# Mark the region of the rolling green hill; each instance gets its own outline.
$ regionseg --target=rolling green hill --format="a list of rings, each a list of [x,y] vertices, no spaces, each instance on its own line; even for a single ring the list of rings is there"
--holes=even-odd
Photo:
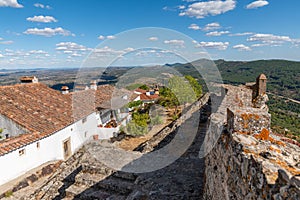
[[[275,132],[283,134],[299,141],[300,141],[300,104],[288,100],[288,98],[300,101],[300,62],[281,60],[262,60],[246,62],[238,61],[232,61],[218,60],[214,61],[204,60],[199,60],[191,63],[168,65],[173,67],[184,75],[191,75],[199,79],[200,83],[204,84],[200,74],[193,66],[204,66],[208,67],[214,64],[218,67],[224,83],[228,83],[234,85],[243,84],[246,82],[254,82],[257,76],[262,73],[266,75],[268,79],[267,91],[273,95],[269,95],[270,100],[268,103],[272,117],[272,127]],[[278,95],[282,96],[287,98],[278,98]]]
[[[289,61],[283,60],[262,60],[246,62],[238,61],[234,61],[216,60],[214,63],[218,68],[221,74],[224,83],[237,84],[242,84],[246,82],[253,82],[260,73],[264,73],[268,78],[268,91],[272,93],[288,97],[293,99],[300,100],[300,62]],[[208,66],[213,64],[213,61],[205,60],[200,60],[185,64],[180,64],[168,65],[176,68],[180,72],[186,75],[186,74],[196,76],[196,78],[201,78],[193,66]]]

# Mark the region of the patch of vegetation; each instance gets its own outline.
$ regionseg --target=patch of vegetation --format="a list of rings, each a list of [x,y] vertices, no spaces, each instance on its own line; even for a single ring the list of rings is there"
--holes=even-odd
[[[12,196],[13,195],[13,191],[10,190],[10,191],[5,192],[4,196],[6,197],[4,198],[8,198]]]
[[[163,120],[161,116],[157,115],[152,118],[151,119],[151,124],[154,125],[159,125],[163,123]]]
[[[207,91],[205,82],[194,66],[196,65],[207,67],[214,64],[217,66],[220,72],[224,83],[236,85],[243,84],[246,82],[254,82],[259,74],[263,73],[268,77],[267,91],[273,94],[291,98],[300,101],[300,62],[281,60],[260,60],[247,62],[239,61],[231,61],[219,60],[213,61],[203,60],[193,61],[193,65],[189,63],[185,64],[176,64],[172,66],[183,75],[190,75],[197,79],[199,83],[203,85],[203,91]],[[300,126],[299,115],[300,111],[299,104],[287,102],[283,99],[275,98],[270,96],[270,102],[268,103],[272,117],[272,129],[276,132],[280,133],[298,140],[299,142]]]
[[[136,101],[133,101],[128,103],[127,106],[129,108],[133,108],[141,106],[141,105],[144,103],[140,100]]]
[[[2,139],[3,135],[2,137],[2,132],[5,130],[2,128],[0,128],[0,139]]]
[[[186,75],[185,77],[188,81],[190,85],[194,91],[197,98],[200,98],[202,94],[202,87],[198,82],[196,79],[189,75]]]
[[[147,85],[144,84],[139,87],[139,88],[147,91],[150,89]]]
[[[132,119],[126,126],[124,130],[129,135],[136,136],[140,136],[146,134],[148,131],[148,125],[150,122],[150,117],[148,112],[145,112],[140,110],[135,112],[132,115]]]
[[[202,92],[202,88],[200,84],[192,77],[190,76],[186,76],[185,78],[177,76],[173,76],[175,77],[170,78],[168,82],[168,87],[161,87],[159,91],[160,97],[158,103],[162,106],[169,108],[173,108],[186,103],[190,103],[195,102],[197,98],[201,96]]]
[[[270,100],[268,103],[271,115],[272,115],[271,120],[271,126],[274,132],[281,134],[296,140],[300,143],[300,105],[275,96],[273,95],[269,95]]]
[[[127,135],[137,136],[141,136],[146,134],[148,131],[148,126],[141,126],[137,125],[134,121],[130,121],[126,126],[125,131]]]
[[[138,83],[134,83],[134,84],[129,85],[125,87],[126,89],[132,91],[142,86],[143,84]]]

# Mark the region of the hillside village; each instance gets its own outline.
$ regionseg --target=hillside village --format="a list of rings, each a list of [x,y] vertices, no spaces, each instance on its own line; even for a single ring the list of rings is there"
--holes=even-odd
[[[0,87],[1,94],[0,105],[0,126],[2,131],[0,142],[0,154],[1,166],[0,185],[5,183],[36,167],[53,160],[66,160],[86,142],[92,138],[101,140],[105,139],[109,139],[117,135],[120,131],[120,127],[125,126],[131,120],[131,115],[127,106],[129,102],[141,101],[143,104],[152,103],[158,99],[158,90],[155,92],[138,89],[131,91],[124,89],[118,89],[111,85],[105,85],[97,86],[96,81],[91,81],[90,85],[83,90],[75,91],[69,91],[68,86],[63,86],[60,92],[52,89],[42,83],[39,83],[37,77],[28,77],[20,77],[20,84]]]
[[[120,89],[110,85],[97,85],[97,81],[91,81],[90,86],[82,87],[77,91],[71,91],[64,85],[59,92],[39,82],[36,77],[21,77],[20,84],[0,87],[1,95],[1,125],[5,137],[0,140],[1,181],[0,186],[37,167],[50,163],[40,171],[29,173],[21,182],[16,182],[4,191],[0,197],[19,198],[24,195],[23,190],[29,188],[25,199],[104,199],[110,197],[114,199],[151,199],[176,197],[176,199],[198,199],[202,196],[206,199],[222,199],[230,196],[239,199],[248,194],[254,198],[268,196],[272,199],[299,199],[299,157],[299,144],[295,141],[273,133],[270,127],[271,118],[266,104],[268,97],[266,93],[267,77],[261,73],[256,81],[239,86],[221,85],[221,94],[204,94],[197,101],[184,105],[182,114],[131,151],[141,159],[169,144],[175,135],[180,133],[180,126],[186,130],[199,129],[189,149],[173,164],[161,170],[140,174],[116,171],[95,159],[94,155],[108,156],[111,160],[119,149],[122,140],[108,140],[118,136],[119,131],[133,122],[141,109],[144,113],[148,104],[167,102],[163,97],[166,89],[160,90],[158,86],[143,89],[145,86],[132,90]],[[211,113],[211,104],[219,102],[219,108],[215,113]],[[179,188],[189,178],[191,190]],[[190,127],[189,125],[196,118],[200,118],[199,125]],[[169,180],[183,183],[173,184],[174,190],[170,189]],[[179,136],[186,142],[189,133]],[[192,167],[183,170],[182,165],[187,165],[187,161]],[[226,179],[225,184],[220,185],[222,177]],[[161,184],[161,189],[156,188],[156,184]],[[218,184],[219,193],[214,193]],[[208,177],[198,185],[204,176]],[[178,180],[174,173],[182,178]],[[246,176],[249,181],[243,181]],[[219,130],[223,130],[219,136]]]

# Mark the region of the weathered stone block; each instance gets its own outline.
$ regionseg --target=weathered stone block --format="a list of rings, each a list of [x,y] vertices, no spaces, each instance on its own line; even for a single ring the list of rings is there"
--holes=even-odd
[[[231,132],[239,132],[243,133],[248,134],[260,133],[263,128],[270,130],[271,116],[269,113],[260,109],[254,108],[241,109],[237,110],[233,110],[228,108],[227,111],[227,123],[228,131]]]

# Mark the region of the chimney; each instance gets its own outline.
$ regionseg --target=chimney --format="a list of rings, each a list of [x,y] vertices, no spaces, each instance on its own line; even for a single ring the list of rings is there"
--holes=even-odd
[[[90,89],[97,90],[97,82],[98,81],[94,80],[90,82]]]
[[[67,86],[62,86],[62,89],[61,87],[62,94],[68,94],[69,92],[69,87]]]
[[[34,76],[24,76],[20,78],[20,80],[22,84],[31,83],[38,83],[38,78],[37,78]]]

